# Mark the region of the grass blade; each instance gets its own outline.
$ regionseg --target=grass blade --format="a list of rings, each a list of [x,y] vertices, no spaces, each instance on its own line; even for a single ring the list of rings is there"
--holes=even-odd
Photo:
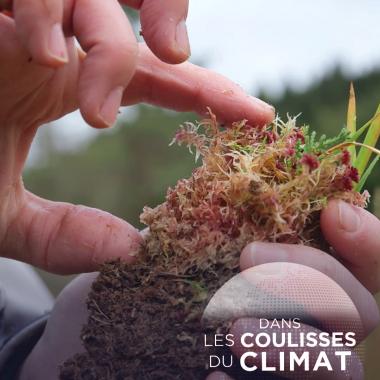
[[[380,156],[380,150],[372,146],[361,143],[354,141],[348,141],[341,143],[329,149],[324,153],[326,154],[330,154],[338,150],[343,150],[341,149],[346,148],[353,145],[367,150],[371,153],[375,153],[376,155]]]
[[[356,113],[356,99],[354,87],[352,82],[351,81],[350,87],[349,98],[347,114],[347,128],[353,135],[356,131],[357,116]],[[356,150],[355,146],[351,146],[347,149],[350,153],[352,160],[352,162],[355,162],[356,158]]]
[[[356,189],[358,192],[361,192],[369,176],[373,170],[380,158],[380,156],[376,156],[372,161],[371,163],[365,171],[363,175],[361,176],[360,181],[357,186]]]
[[[376,117],[373,120],[367,132],[366,136],[364,140],[364,145],[366,146],[375,147],[380,136],[380,118]],[[360,176],[364,173],[372,154],[371,150],[367,149],[363,146],[360,150],[356,160],[355,161],[354,166],[358,169]],[[380,111],[380,104],[377,110],[376,113],[377,115]]]
[[[361,127],[355,133],[350,135],[350,140],[353,141],[357,141],[363,134],[371,125],[375,120],[380,120],[380,113],[376,113],[372,118]]]

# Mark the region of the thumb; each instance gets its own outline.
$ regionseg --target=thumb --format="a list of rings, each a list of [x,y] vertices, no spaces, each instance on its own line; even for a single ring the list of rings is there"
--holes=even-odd
[[[75,206],[70,204],[45,200],[27,192],[24,206],[20,210],[15,218],[8,228],[6,236],[3,242],[2,249],[4,256],[29,263],[50,272],[61,274],[68,274],[94,271],[103,263],[111,259],[120,258],[127,261],[132,261],[142,242],[142,238],[139,232],[132,226],[126,222],[108,213],[95,209],[83,206]]]
[[[321,225],[322,231],[325,237],[335,250],[340,258],[352,273],[371,291],[376,293],[380,288],[380,223],[379,219],[367,211],[359,207],[353,206],[342,201],[335,200],[330,202],[327,207],[321,214]]]

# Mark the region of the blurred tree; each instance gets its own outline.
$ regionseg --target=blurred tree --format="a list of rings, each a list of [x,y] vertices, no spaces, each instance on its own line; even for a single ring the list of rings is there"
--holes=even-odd
[[[340,67],[336,68],[319,81],[317,81],[305,90],[299,91],[287,88],[281,96],[277,99],[269,96],[264,92],[258,96],[274,104],[281,117],[285,118],[287,113],[291,115],[296,115],[301,114],[299,120],[310,125],[320,133],[325,133],[328,135],[334,135],[345,125],[350,81],[353,79],[344,74]],[[358,125],[365,122],[372,117],[380,101],[380,70],[376,70],[353,80],[355,87],[357,97]]]

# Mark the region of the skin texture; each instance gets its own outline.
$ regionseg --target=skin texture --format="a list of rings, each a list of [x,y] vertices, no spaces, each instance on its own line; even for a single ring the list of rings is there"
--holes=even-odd
[[[327,240],[335,247],[339,258],[354,275],[373,293],[377,293],[380,289],[380,222],[375,216],[358,207],[346,205],[344,202],[331,202],[328,207],[322,215],[322,220],[323,232]]]
[[[115,37],[115,27],[125,34],[119,34],[121,46],[136,48],[136,40],[131,30],[130,24],[126,21],[116,0],[112,0],[105,3],[98,0],[90,2],[82,0],[0,0],[0,9],[6,9],[12,11],[16,19],[18,32],[34,59],[38,62],[49,65],[59,65],[67,59],[67,49],[62,45],[51,46],[51,28],[57,24],[62,27],[66,35],[75,34],[79,37],[102,45],[100,49],[106,54],[105,49],[112,48],[111,42]],[[182,63],[190,56],[190,48],[185,24],[188,11],[188,0],[123,0],[118,2],[140,11],[142,30],[146,41],[156,56],[168,63]],[[58,37],[54,42],[60,42]],[[39,19],[38,23],[33,21]]]
[[[111,258],[120,257],[130,261],[142,240],[139,232],[126,222],[100,210],[41,199],[24,188],[21,175],[30,146],[38,127],[79,108],[86,121],[94,127],[103,128],[113,125],[119,105],[129,105],[144,102],[180,111],[195,111],[202,115],[206,114],[209,105],[222,121],[228,122],[246,118],[254,125],[263,125],[274,118],[274,109],[257,99],[249,96],[238,86],[224,77],[189,63],[171,65],[160,60],[144,45],[139,45],[133,40],[128,20],[116,1],[99,2],[95,1],[51,1],[46,9],[43,1],[18,0],[14,2],[14,19],[0,13],[0,97],[2,104],[0,111],[0,150],[2,157],[0,172],[0,255],[26,262],[55,273],[76,273],[96,270],[99,264]],[[65,36],[61,32],[62,44],[57,56],[52,56],[45,39],[49,25],[61,19]],[[157,30],[166,30],[168,22],[177,14],[176,19],[183,18],[187,11],[187,3],[181,2],[183,9],[169,0],[167,10],[171,16],[167,18],[163,7],[159,12],[161,16],[154,25]],[[158,55],[165,56],[166,61],[178,62],[187,58],[174,42],[170,51],[156,39],[154,49]],[[136,7],[142,7],[141,12],[149,12],[151,1],[132,4]],[[73,35],[78,39],[86,53],[75,45]],[[173,41],[173,35],[165,31],[166,41]],[[59,38],[55,35],[54,48],[59,47]],[[39,19],[40,23],[31,23],[31,19]]]

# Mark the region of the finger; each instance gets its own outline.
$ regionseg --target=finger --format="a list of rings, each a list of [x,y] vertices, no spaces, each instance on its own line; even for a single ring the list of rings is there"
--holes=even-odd
[[[214,372],[207,376],[206,380],[234,380],[231,377],[224,373],[219,371],[215,372]]]
[[[243,354],[250,352],[254,352],[259,355],[255,358],[247,356],[249,360],[244,360],[244,364],[249,367],[256,366],[260,369],[261,359],[260,354],[265,353],[267,367],[275,367],[278,371],[275,373],[290,379],[302,379],[306,378],[311,380],[316,379],[334,380],[347,379],[363,379],[363,367],[357,355],[347,347],[334,347],[330,346],[323,348],[319,346],[313,347],[303,347],[300,344],[300,334],[319,334],[323,331],[301,323],[299,328],[280,327],[274,326],[269,329],[264,329],[260,327],[260,323],[258,319],[250,318],[243,318],[236,321],[232,326],[230,332],[235,337],[235,343],[231,349],[238,358],[241,358]],[[255,344],[254,348],[245,347],[241,342],[242,335],[246,333],[251,333],[255,336],[263,332],[268,334],[277,336],[276,342],[281,342],[281,336],[291,336],[292,348],[287,345],[279,347],[275,347],[271,344],[267,347],[261,347]],[[289,357],[291,351],[299,357],[307,351],[309,366],[309,371],[305,372],[305,367],[295,365],[293,371],[289,367]],[[332,368],[331,372],[325,366],[313,372],[313,368],[321,351],[325,352]],[[347,352],[346,365],[346,369],[341,371],[341,356],[336,355],[336,351],[343,351]],[[280,352],[284,352],[285,361],[283,370],[279,372],[280,366]],[[252,343],[252,339],[245,342],[249,344]],[[294,347],[298,344],[301,347]]]
[[[21,209],[7,231],[7,235],[2,244],[1,249],[7,257],[26,262],[53,273],[66,274],[94,271],[104,262],[112,259],[119,258],[128,261],[133,261],[135,255],[139,250],[142,239],[138,231],[128,223],[105,212],[87,207],[53,202],[42,199],[30,193],[26,193],[25,205]]]
[[[240,266],[242,271],[254,266],[272,262],[286,262],[295,263],[308,266],[326,275],[336,282],[347,294],[356,307],[360,315],[366,335],[376,327],[379,323],[380,318],[378,308],[374,299],[365,287],[363,287],[347,268],[342,265],[333,257],[323,252],[313,248],[299,245],[260,243],[251,243],[243,249],[240,259]]]
[[[97,276],[97,273],[90,273],[78,276],[65,287],[58,297],[44,329],[43,334],[23,364],[21,370],[20,379],[57,379],[57,372],[61,365],[75,353],[80,353],[84,352],[83,344],[80,338],[83,325],[88,321],[88,313],[86,301],[92,285]],[[42,366],[36,364],[42,362],[46,363]]]
[[[245,119],[254,126],[270,123],[274,117],[274,108],[258,99],[250,96],[239,86],[221,75],[189,63],[185,63],[175,66],[166,64],[158,59],[142,44],[140,48],[137,70],[124,95],[123,104],[128,105],[143,102],[180,111],[194,111],[201,115],[206,115],[208,106],[217,116],[219,121],[228,123]]]
[[[342,201],[331,201],[321,215],[321,226],[323,234],[349,269],[370,291],[374,293],[380,290],[380,221],[375,216],[361,208],[350,205]]]
[[[120,2],[132,8],[136,9],[140,9],[143,2],[143,0],[120,0]]]
[[[140,13],[140,17],[143,37],[149,47],[155,55],[163,61],[168,63],[175,64],[185,61],[191,54],[186,24],[186,20],[188,11],[188,0],[144,0],[141,6]]]
[[[87,55],[83,63],[79,80],[78,91],[80,110],[85,120],[91,125],[98,128],[103,128],[111,126],[115,120],[124,90],[134,74],[137,56],[137,43],[131,27],[125,14],[116,0],[103,1],[99,0],[91,1],[77,1],[73,14],[73,31]]]
[[[0,38],[0,75],[2,80],[6,80],[7,76],[6,70],[9,69],[9,62],[19,62],[23,60],[26,61],[28,58],[28,54],[21,44],[18,37],[16,33],[14,21],[10,18],[1,13],[0,14],[0,36],[7,36],[7,38]]]
[[[248,269],[235,276],[218,290],[208,304],[201,319],[205,323],[213,323],[227,322],[246,317],[263,318],[297,318],[302,322],[328,332],[353,332],[357,342],[362,341],[367,335],[359,313],[355,305],[344,290],[332,279],[319,271],[304,265],[285,262],[276,262],[259,265]]]
[[[52,0],[48,1],[42,0],[14,0],[13,10],[17,33],[32,57],[38,63],[53,67],[57,67],[62,65],[68,61],[68,56],[65,38],[62,29],[63,5],[62,0]]]

